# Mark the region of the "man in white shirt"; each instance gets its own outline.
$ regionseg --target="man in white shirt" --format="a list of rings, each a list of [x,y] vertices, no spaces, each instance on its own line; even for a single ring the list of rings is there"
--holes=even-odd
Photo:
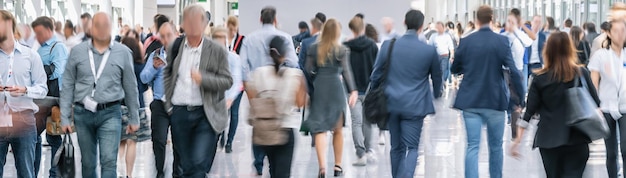
[[[520,71],[524,71],[524,55],[526,48],[532,45],[533,41],[527,34],[522,31],[518,25],[520,21],[514,14],[510,14],[507,19],[505,30],[506,31],[501,34],[509,38],[509,43],[516,68]],[[516,126],[517,119],[521,118],[521,112],[518,108],[522,107],[518,105],[510,105],[509,110],[511,120],[510,121],[512,130],[517,130],[517,124]],[[522,86],[522,93],[526,93],[527,81],[528,78],[522,73],[521,77],[523,85]],[[514,94],[509,97],[513,100],[511,103],[520,103],[515,101],[522,100],[524,96],[520,96]],[[513,93],[519,93],[517,92],[513,92],[512,87],[509,87]],[[514,137],[516,133],[517,132],[513,132]],[[508,80],[513,81],[512,78]]]
[[[450,60],[454,53],[454,43],[451,35],[445,32],[445,28],[443,22],[436,22],[436,29],[437,33],[431,35],[428,44],[436,47],[443,76],[443,81],[446,82],[450,79]]]

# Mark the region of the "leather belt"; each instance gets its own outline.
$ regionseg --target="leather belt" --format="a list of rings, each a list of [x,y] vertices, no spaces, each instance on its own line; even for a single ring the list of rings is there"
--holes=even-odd
[[[111,102],[102,104],[98,104],[96,108],[98,111],[101,110],[107,109],[107,108],[115,106],[121,104],[121,101],[115,101]],[[85,107],[83,103],[77,102],[74,104],[82,107]]]
[[[173,107],[179,107],[186,108],[187,111],[194,111],[199,109],[203,109],[203,106],[197,106],[181,105],[176,105]]]

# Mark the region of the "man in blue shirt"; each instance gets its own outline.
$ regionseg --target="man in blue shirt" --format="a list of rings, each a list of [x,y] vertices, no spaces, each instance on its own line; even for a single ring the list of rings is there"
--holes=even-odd
[[[151,85],[153,93],[153,100],[150,107],[152,113],[151,118],[151,124],[153,148],[155,156],[155,164],[157,172],[157,177],[161,178],[165,177],[165,168],[166,148],[168,129],[170,126],[170,118],[166,111],[163,103],[164,97],[164,82],[163,70],[166,65],[165,61],[167,56],[166,49],[178,36],[176,33],[172,24],[168,22],[161,24],[158,32],[160,37],[160,42],[162,42],[164,47],[159,48],[150,54],[146,63],[147,64],[141,72],[140,77],[142,83]],[[178,155],[174,150],[174,166],[173,177],[178,177],[182,176]]]
[[[35,175],[38,175],[41,156],[41,134],[46,127],[46,120],[52,113],[52,107],[58,107],[59,88],[61,88],[61,78],[68,56],[68,50],[61,40],[57,38],[53,30],[53,23],[52,19],[42,16],[33,21],[31,25],[36,35],[37,40],[41,46],[37,51],[42,61],[47,77],[48,93],[45,99],[35,101],[39,108],[39,111],[35,115],[37,122],[38,139],[37,140],[35,160]],[[63,141],[60,135],[52,135],[46,134],[46,139],[52,148],[51,152],[53,157]],[[49,171],[50,177],[56,177],[57,169],[50,159],[52,165]]]
[[[34,113],[38,112],[39,109],[32,99],[41,99],[45,97],[47,92],[46,79],[46,74],[43,68],[42,62],[38,54],[33,50],[16,42],[14,35],[16,28],[16,23],[15,19],[11,13],[5,10],[0,10],[0,160],[3,160],[0,166],[4,166],[9,146],[12,147],[17,173],[16,177],[32,178],[35,177],[35,143],[37,139],[37,132]],[[0,177],[3,177],[3,169],[0,169]]]

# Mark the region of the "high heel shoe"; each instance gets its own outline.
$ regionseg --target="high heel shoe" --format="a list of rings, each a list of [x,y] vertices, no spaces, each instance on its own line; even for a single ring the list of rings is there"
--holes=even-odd
[[[343,170],[341,166],[337,165],[335,165],[334,172],[334,176],[336,177],[343,176]]]
[[[324,168],[320,168],[318,175],[318,178],[325,178],[325,173],[326,175],[325,170]]]

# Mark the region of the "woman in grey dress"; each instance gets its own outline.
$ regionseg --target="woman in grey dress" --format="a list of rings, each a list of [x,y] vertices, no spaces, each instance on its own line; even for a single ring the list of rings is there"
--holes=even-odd
[[[329,19],[323,26],[321,35],[318,38],[318,42],[310,47],[307,53],[305,68],[314,78],[313,85],[315,89],[311,99],[310,114],[308,118],[305,122],[306,125],[314,135],[319,167],[319,177],[325,177],[326,167],[327,132],[333,131],[333,145],[335,156],[334,176],[340,176],[344,173],[341,167],[343,144],[342,126],[343,128],[346,105],[344,84],[340,77],[343,73],[343,78],[350,94],[348,103],[353,107],[356,102],[358,95],[353,78],[348,58],[349,56],[349,49],[339,43],[339,39],[341,30],[339,22],[334,19]]]

